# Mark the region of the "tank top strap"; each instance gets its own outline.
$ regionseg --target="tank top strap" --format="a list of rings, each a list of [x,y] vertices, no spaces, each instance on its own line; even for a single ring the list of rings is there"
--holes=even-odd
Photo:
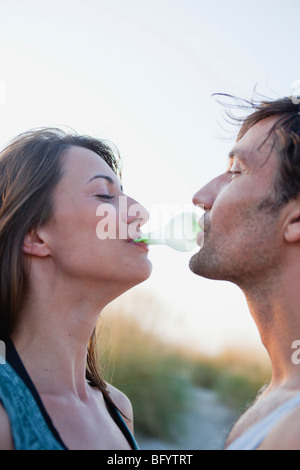
[[[15,450],[68,450],[60,436],[45,408],[37,391],[20,358],[11,340],[6,341],[6,362],[0,361],[0,399],[10,420],[11,428]],[[112,402],[110,402],[103,394],[106,405],[112,417],[126,438],[133,450],[139,450],[139,447],[134,437],[127,426],[121,414]]]
[[[11,366],[8,363],[0,364],[0,399],[10,420],[11,429],[15,450],[63,450],[64,448],[53,435],[40,411],[38,406],[29,389]]]
[[[140,450],[139,446],[124,420],[121,414],[114,404],[110,401],[103,394],[106,405],[112,417],[119,427],[123,433],[130,445],[133,451],[134,450]]]

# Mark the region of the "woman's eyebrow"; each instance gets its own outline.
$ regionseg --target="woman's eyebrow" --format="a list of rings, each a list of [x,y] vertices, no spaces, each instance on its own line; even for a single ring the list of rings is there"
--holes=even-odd
[[[100,178],[102,178],[106,180],[112,185],[114,184],[114,180],[109,176],[105,175],[96,175],[92,177],[88,182],[88,183],[95,179]]]
[[[89,180],[87,184],[95,179],[100,178],[102,178],[108,181],[109,184],[114,185],[115,183],[115,182],[110,176],[104,175],[96,175],[94,176]],[[123,193],[123,187],[121,184],[120,188]]]

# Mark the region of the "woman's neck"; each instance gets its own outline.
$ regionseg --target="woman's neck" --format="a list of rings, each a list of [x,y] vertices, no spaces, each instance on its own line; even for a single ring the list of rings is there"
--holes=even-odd
[[[52,294],[42,294],[43,289],[33,295],[28,294],[18,318],[17,324],[12,335],[12,340],[27,370],[39,392],[54,394],[68,392],[75,394],[84,399],[88,389],[85,377],[87,350],[88,343],[96,325],[99,314],[106,303],[98,297],[98,302],[92,304],[88,295],[83,296],[77,291],[75,296],[64,285],[64,289],[56,288]]]

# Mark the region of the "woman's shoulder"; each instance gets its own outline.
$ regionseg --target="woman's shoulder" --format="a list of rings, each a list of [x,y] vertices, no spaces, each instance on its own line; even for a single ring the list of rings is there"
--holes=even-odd
[[[12,437],[10,424],[8,416],[0,401],[0,450],[13,450],[13,441]]]
[[[132,433],[133,433],[133,410],[132,405],[128,397],[122,392],[113,386],[109,384],[108,383],[107,388],[107,389],[112,400],[122,414],[127,425]]]

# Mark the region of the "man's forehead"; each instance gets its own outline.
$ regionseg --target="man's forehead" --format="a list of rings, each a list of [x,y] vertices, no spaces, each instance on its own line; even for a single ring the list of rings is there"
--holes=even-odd
[[[268,118],[261,121],[252,126],[236,143],[233,148],[229,153],[229,159],[237,158],[243,161],[250,161],[248,160],[256,157],[254,156],[260,157],[263,155],[269,155],[274,143],[274,139],[269,134],[276,120],[275,118]]]

